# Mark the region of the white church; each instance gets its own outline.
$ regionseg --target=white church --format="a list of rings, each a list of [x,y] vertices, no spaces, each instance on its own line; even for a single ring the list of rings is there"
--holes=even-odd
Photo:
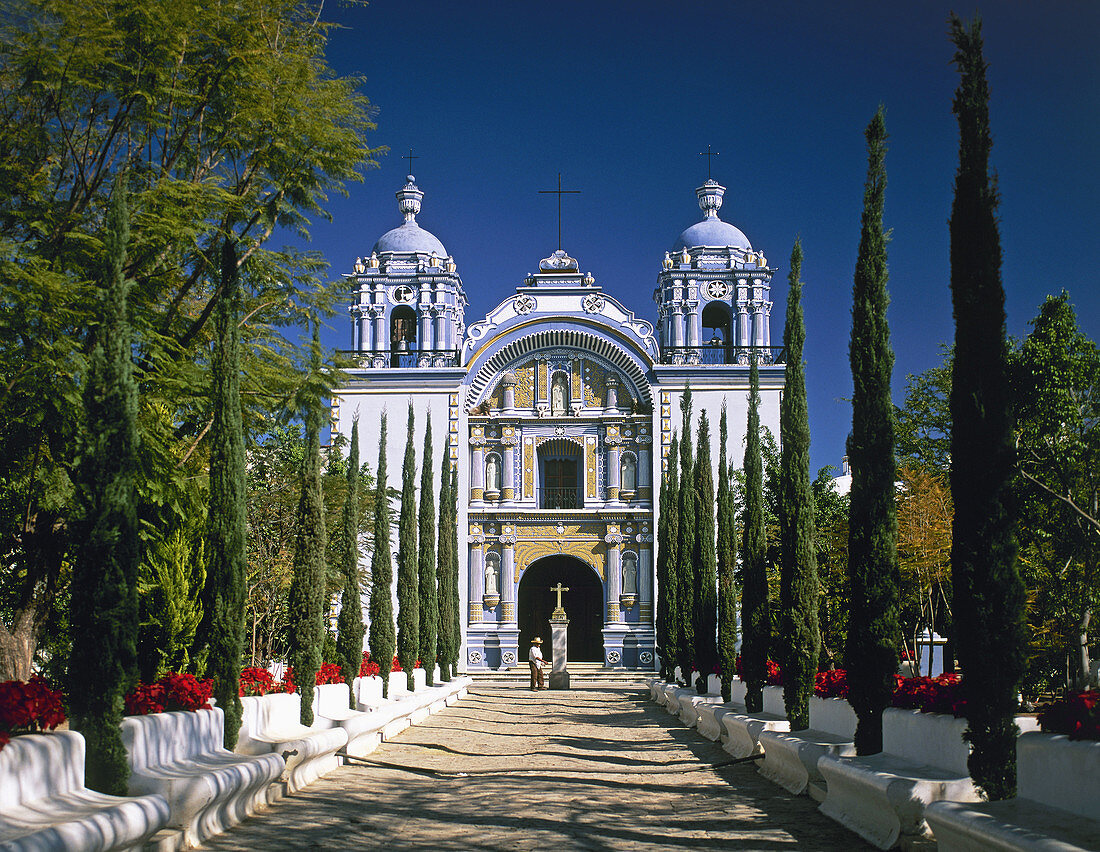
[[[771,345],[771,267],[740,230],[718,216],[726,189],[710,178],[696,191],[703,218],[683,231],[667,251],[654,250],[656,311],[642,317],[612,297],[564,251],[554,251],[485,317],[466,324],[467,302],[457,260],[417,220],[424,196],[411,174],[396,196],[404,222],[382,235],[346,278],[352,295],[352,354],[357,366],[333,398],[334,430],[350,437],[352,419],[358,416],[362,458],[376,464],[381,413],[388,411],[389,486],[399,487],[409,402],[415,409],[418,455],[427,417],[432,419],[436,467],[445,451],[457,466],[462,645],[459,670],[505,669],[524,662],[530,638],[547,635],[558,582],[569,588],[562,600],[569,619],[568,659],[648,671],[655,666],[655,541],[660,483],[674,431],[681,429],[680,397],[690,383],[696,436],[699,410],[707,410],[712,427],[712,459],[717,463],[720,407],[726,401],[730,435],[727,451],[740,467],[747,417],[750,357],[759,363],[762,424],[777,435],[785,370],[783,354]]]

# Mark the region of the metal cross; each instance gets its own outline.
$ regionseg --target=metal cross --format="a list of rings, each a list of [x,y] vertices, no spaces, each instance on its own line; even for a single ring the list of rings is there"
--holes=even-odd
[[[568,587],[565,587],[559,582],[556,587],[551,587],[549,591],[557,593],[557,605],[554,611],[554,616],[557,617],[560,612],[561,617],[565,615],[562,604],[562,593],[570,590]]]
[[[540,190],[538,194],[556,194],[558,197],[558,250],[562,249],[561,228],[561,222],[562,218],[561,209],[561,198],[563,194],[581,194],[582,191],[562,190],[561,185],[561,173],[558,173],[558,188],[555,190]]]
[[[704,156],[708,158],[708,180],[711,179],[711,158],[714,156],[719,156],[719,152],[711,152],[711,144],[708,144],[708,148],[707,152],[700,152],[699,156]]]
[[[408,171],[411,175],[413,168],[412,159],[420,158],[419,154],[414,156],[412,152],[413,148],[410,148],[409,154],[400,158],[409,160],[409,163]]]

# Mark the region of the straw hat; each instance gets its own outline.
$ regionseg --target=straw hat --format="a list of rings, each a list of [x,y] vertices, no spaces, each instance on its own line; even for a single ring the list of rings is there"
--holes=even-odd
[[[542,644],[543,640],[539,637],[536,637],[531,640],[533,645],[534,644]]]

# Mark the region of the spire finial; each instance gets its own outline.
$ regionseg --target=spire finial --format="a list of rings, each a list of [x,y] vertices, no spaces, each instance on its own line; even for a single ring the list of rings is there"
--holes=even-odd
[[[421,204],[424,194],[416,185],[414,175],[408,174],[406,185],[394,195],[399,200],[399,211],[404,215],[406,223],[415,223],[415,216],[420,212]]]
[[[722,205],[725,188],[713,179],[708,178],[704,185],[696,189],[699,206],[703,212],[706,219],[718,218],[718,211]]]

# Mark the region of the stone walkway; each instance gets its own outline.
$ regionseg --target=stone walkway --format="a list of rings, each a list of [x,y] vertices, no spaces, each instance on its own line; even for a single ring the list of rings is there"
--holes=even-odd
[[[792,796],[758,775],[753,764],[732,765],[728,754],[654,705],[642,689],[547,691],[475,687],[467,698],[384,744],[371,756],[374,766],[345,766],[202,847],[214,850],[344,849],[363,850],[641,850],[772,849],[855,850],[866,848],[858,838],[818,813],[812,799]]]

